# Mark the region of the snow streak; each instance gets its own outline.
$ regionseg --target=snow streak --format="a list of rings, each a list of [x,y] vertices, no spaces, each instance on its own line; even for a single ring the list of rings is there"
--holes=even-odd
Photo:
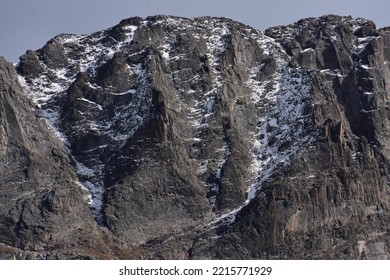
[[[255,197],[256,192],[260,189],[262,185],[272,174],[277,167],[289,164],[291,159],[293,159],[303,147],[308,145],[312,141],[313,137],[308,131],[312,117],[310,108],[312,103],[310,94],[311,86],[311,75],[302,69],[292,69],[287,67],[283,67],[273,76],[276,81],[274,88],[269,92],[259,92],[266,101],[268,108],[265,116],[261,121],[258,129],[258,133],[254,135],[255,142],[253,148],[254,161],[252,167],[252,171],[256,178],[255,183],[248,188],[246,204]],[[261,90],[263,86],[257,85]]]
[[[235,220],[236,214],[252,200],[263,185],[272,175],[277,168],[284,165],[288,165],[298,154],[303,148],[307,146],[313,141],[315,132],[311,132],[308,128],[312,118],[311,108],[312,104],[311,95],[311,81],[312,77],[310,73],[303,69],[292,69],[285,65],[279,65],[279,68],[273,76],[263,82],[259,82],[253,79],[259,69],[258,67],[252,69],[252,73],[251,77],[247,82],[248,87],[252,89],[252,100],[259,106],[264,106],[265,114],[263,118],[259,120],[258,128],[256,133],[252,135],[254,143],[252,150],[253,159],[252,170],[254,181],[249,187],[247,191],[247,199],[243,205],[224,214],[214,218],[207,226],[216,226],[222,223],[231,223]]]
[[[73,82],[78,72],[87,72],[90,77],[95,77],[97,68],[113,58],[115,54],[131,43],[138,26],[129,25],[121,27],[126,35],[125,40],[117,41],[111,37],[112,43],[108,43],[103,40],[107,35],[105,31],[84,35],[61,34],[54,39],[63,49],[68,62],[66,67],[53,69],[41,62],[44,71],[39,77],[31,78],[28,83],[24,77],[19,76],[19,80],[25,91],[38,107],[47,121],[49,126],[68,148],[69,153],[73,160],[80,182],[75,182],[86,192],[85,197],[97,222],[102,223],[102,211],[104,187],[103,179],[104,175],[104,166],[99,159],[98,155],[92,155],[88,161],[93,162],[93,168],[88,167],[88,163],[73,155],[69,149],[70,145],[66,135],[59,130],[60,113],[61,109],[54,105],[55,100],[65,95],[66,91]],[[137,127],[141,125],[143,120],[142,116],[137,115],[146,92],[147,80],[146,70],[142,69],[141,64],[129,65],[131,73],[136,75],[140,85],[137,89],[132,89],[123,93],[111,93],[116,96],[137,92],[139,98],[133,102],[117,107],[115,116],[108,121],[88,120],[86,117],[81,126],[75,126],[73,131],[87,129],[101,133],[120,145],[133,134]],[[104,111],[103,106],[85,98],[79,98],[78,101],[85,102],[99,110]],[[132,123],[123,127],[123,117],[128,118]],[[99,89],[100,86],[89,84],[90,88]],[[103,149],[108,145],[103,145],[95,149]],[[114,125],[117,129],[113,129]]]

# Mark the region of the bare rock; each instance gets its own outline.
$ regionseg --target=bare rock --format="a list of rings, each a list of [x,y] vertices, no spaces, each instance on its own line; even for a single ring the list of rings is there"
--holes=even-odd
[[[40,50],[23,55],[18,66],[19,78],[9,63],[1,60],[0,85],[0,153],[5,160],[0,166],[0,174],[4,179],[0,184],[0,258],[55,259],[141,258],[148,259],[389,259],[389,156],[390,116],[388,107],[390,76],[389,27],[378,30],[370,20],[329,15],[324,17],[303,19],[291,25],[269,28],[263,33],[230,19],[206,17],[192,19],[164,16],[125,19],[115,26],[103,31],[85,35],[62,34],[51,40]]]

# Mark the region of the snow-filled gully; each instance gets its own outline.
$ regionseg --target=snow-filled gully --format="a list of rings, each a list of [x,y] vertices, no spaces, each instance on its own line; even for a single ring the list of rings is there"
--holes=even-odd
[[[252,166],[253,182],[248,188],[246,201],[240,206],[222,215],[214,216],[204,227],[213,227],[222,224],[228,224],[233,222],[238,212],[247,205],[256,195],[263,185],[272,175],[276,169],[282,165],[286,165],[306,146],[314,139],[313,134],[308,132],[307,128],[312,118],[311,114],[306,114],[306,110],[307,106],[311,106],[311,74],[302,69],[292,69],[286,66],[281,65],[272,78],[262,83],[250,78],[247,83],[248,87],[253,91],[252,100],[257,103],[267,104],[265,116],[260,121],[257,131],[253,136],[253,146],[252,151],[253,159]],[[271,89],[266,90],[267,86],[265,86],[270,83],[272,85]]]

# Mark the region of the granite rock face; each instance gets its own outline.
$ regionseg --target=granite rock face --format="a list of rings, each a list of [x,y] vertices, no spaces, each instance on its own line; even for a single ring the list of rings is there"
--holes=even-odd
[[[0,187],[1,191],[0,204],[0,239],[3,246],[15,247],[28,252],[32,256],[39,258],[45,258],[50,257],[50,251],[62,248],[75,248],[79,255],[89,256],[94,254],[92,250],[103,251],[106,247],[104,239],[104,233],[96,226],[90,211],[84,201],[85,195],[81,188],[71,163],[71,159],[63,144],[50,128],[41,114],[24,94],[13,65],[0,58],[0,107],[1,129],[0,137],[1,157],[0,172],[1,176]]]
[[[60,34],[39,50],[25,52],[15,70],[11,64],[1,60],[1,127],[0,150],[2,154],[0,192],[0,252],[4,258],[99,258],[227,259],[272,258],[389,259],[389,88],[390,29],[377,29],[372,21],[328,15],[323,17],[303,19],[292,25],[274,27],[262,32],[228,19],[207,17],[192,19],[162,16],[126,19],[110,29],[87,35]]]
[[[310,70],[314,75],[311,86],[312,110],[312,121],[311,128],[317,130],[318,134],[314,141],[292,160],[290,165],[280,168],[263,185],[257,196],[239,213],[233,226],[225,231],[213,246],[212,258],[281,258],[356,259],[360,258],[379,259],[388,259],[389,239],[387,224],[389,220],[389,163],[388,144],[389,122],[388,60],[386,42],[390,33],[385,29],[377,31],[373,23],[365,20],[331,16],[319,18],[302,20],[290,26],[283,26],[267,29],[265,34],[272,37],[283,46],[291,58],[292,65]],[[201,258],[205,251],[203,243],[199,249]]]

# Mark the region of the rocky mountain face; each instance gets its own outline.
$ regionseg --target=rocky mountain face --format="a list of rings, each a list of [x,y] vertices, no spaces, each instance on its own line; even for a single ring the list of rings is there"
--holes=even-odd
[[[390,114],[390,28],[377,29],[372,21],[330,15],[324,17],[303,19],[291,25],[274,27],[262,32],[229,19],[205,17],[192,19],[163,16],[125,19],[110,29],[87,35],[60,34],[37,51],[27,51],[15,67],[4,60],[0,60],[0,258],[69,259],[85,258],[100,259],[256,259],[260,258],[283,259],[390,259],[390,210],[389,206]]]

